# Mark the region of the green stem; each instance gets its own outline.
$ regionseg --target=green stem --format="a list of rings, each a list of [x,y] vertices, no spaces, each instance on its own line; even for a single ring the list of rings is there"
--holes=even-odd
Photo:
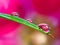
[[[23,24],[30,27],[35,29],[36,30],[45,34],[47,34],[49,33],[45,33],[43,30],[39,29],[40,28],[36,25],[25,20],[21,18],[14,16],[13,16],[6,14],[0,14],[0,17],[9,19],[10,20]]]

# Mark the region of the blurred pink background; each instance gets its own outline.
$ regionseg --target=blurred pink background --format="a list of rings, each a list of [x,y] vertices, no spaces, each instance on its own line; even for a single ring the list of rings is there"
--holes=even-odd
[[[38,15],[36,14],[41,14],[48,17],[48,18],[51,22],[53,26],[54,25],[56,29],[56,38],[57,42],[56,40],[53,44],[54,45],[60,45],[59,41],[60,43],[60,0],[0,0],[0,13],[2,13],[11,14],[11,13],[16,11],[17,12],[19,13],[19,17],[20,17],[24,19],[32,18],[36,15],[34,14]],[[16,36],[17,28],[21,25],[17,23],[12,21],[1,18],[0,19],[0,45],[17,45],[17,41],[16,37],[17,35]],[[55,44],[55,43],[56,43],[57,44]]]

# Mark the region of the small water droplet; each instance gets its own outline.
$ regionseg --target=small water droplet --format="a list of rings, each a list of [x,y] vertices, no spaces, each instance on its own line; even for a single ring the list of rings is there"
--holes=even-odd
[[[32,20],[31,19],[27,19],[28,22],[32,23]]]
[[[11,15],[14,16],[20,17],[18,16],[20,15],[16,12],[12,12]]]

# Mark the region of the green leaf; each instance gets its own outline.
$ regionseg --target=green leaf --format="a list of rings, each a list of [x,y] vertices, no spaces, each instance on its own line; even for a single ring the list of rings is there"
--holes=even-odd
[[[23,24],[30,27],[35,29],[36,30],[45,34],[47,34],[49,33],[45,33],[43,30],[39,29],[40,28],[36,25],[25,20],[21,18],[14,16],[13,16],[6,14],[0,14],[0,17],[9,19],[10,20],[17,22],[21,24]]]

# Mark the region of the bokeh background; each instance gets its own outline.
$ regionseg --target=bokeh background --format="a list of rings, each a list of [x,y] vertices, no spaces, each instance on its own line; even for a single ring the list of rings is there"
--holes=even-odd
[[[49,25],[51,28],[52,35],[56,36],[55,37],[55,39],[52,43],[52,45],[60,45],[59,41],[60,43],[60,0],[0,0],[0,13],[11,14],[13,12],[18,12],[19,13],[19,17],[20,17],[24,19],[32,19],[33,21],[33,23],[37,24],[45,22],[44,23],[50,24]],[[19,45],[17,44],[18,42],[17,43],[18,38],[17,40],[18,36],[17,37],[18,28],[22,27],[20,26],[22,25],[16,22],[13,22],[13,21],[2,18],[0,18],[0,45]],[[20,40],[20,42],[21,42],[21,41]],[[21,44],[20,43],[20,45],[21,45]]]

